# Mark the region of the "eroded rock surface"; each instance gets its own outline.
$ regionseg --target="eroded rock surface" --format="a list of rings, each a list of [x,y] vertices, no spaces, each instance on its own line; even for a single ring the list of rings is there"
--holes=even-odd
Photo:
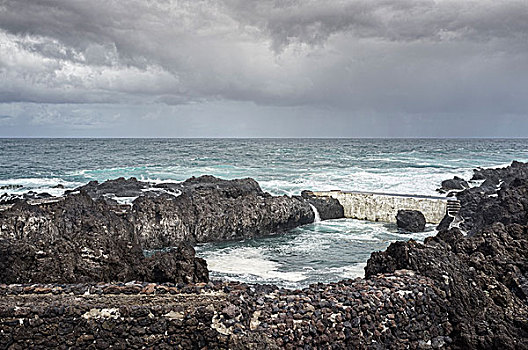
[[[462,205],[458,220],[461,229],[454,227],[448,230],[440,228],[439,235],[426,239],[423,245],[414,241],[392,243],[385,252],[373,253],[366,266],[366,276],[371,278],[377,274],[409,269],[429,278],[446,293],[449,321],[453,326],[452,336],[456,348],[526,348],[528,339],[528,235],[527,231],[528,187],[527,164],[514,162],[509,168],[477,170],[473,179],[484,180],[482,186],[464,190],[456,195]],[[492,182],[494,189],[489,189]]]
[[[426,220],[424,215],[420,211],[414,210],[399,210],[396,216],[397,227],[404,231],[411,232],[422,232],[425,230]]]
[[[262,191],[256,181],[249,179],[227,181],[210,176],[203,176],[178,183],[151,185],[137,180],[120,178],[102,183],[92,182],[60,197],[41,199],[17,198],[0,210],[0,283],[45,282],[73,283],[95,281],[126,281],[137,279],[161,282],[169,281],[190,283],[209,280],[205,261],[195,257],[191,243],[236,239],[254,237],[287,230],[314,221],[314,215],[308,203],[302,200],[285,196],[274,197]],[[174,247],[157,253],[150,257],[145,257],[142,251]],[[121,203],[123,198],[133,204]]]
[[[194,257],[194,249],[182,243],[169,252],[165,252],[150,258],[145,257],[132,223],[124,217],[116,214],[103,200],[95,201],[85,192],[81,191],[67,196],[61,200],[45,204],[31,205],[24,201],[18,202],[8,209],[0,212],[0,283],[12,283],[47,282],[70,283],[94,281],[124,281],[147,278],[152,281],[193,282],[208,281],[208,276],[205,260]],[[164,261],[163,272],[159,272],[158,257]]]
[[[135,200],[129,216],[135,227],[138,237],[145,248],[156,248],[173,245],[181,241],[187,241],[191,243],[229,240],[256,237],[285,231],[314,221],[314,214],[308,204],[299,199],[286,196],[273,196],[263,191],[254,179],[223,180],[210,176],[203,176],[196,178],[191,178],[180,184],[157,185],[179,192],[178,196],[163,194],[159,196],[142,196]]]
[[[79,348],[93,347],[134,348],[152,347],[156,348],[209,349],[368,349],[391,348],[436,348],[452,344],[452,326],[449,321],[443,292],[434,286],[432,280],[410,271],[399,271],[367,280],[359,279],[327,284],[317,284],[299,291],[281,289],[271,286],[250,286],[238,283],[215,283],[191,285],[158,284],[135,282],[125,284],[69,285],[20,285],[0,286],[0,321],[3,331],[0,335],[0,346],[6,347],[12,344],[24,348],[68,346]]]
[[[483,181],[482,186],[465,190],[457,194],[462,204],[461,215],[422,244],[414,241],[392,243],[386,251],[372,254],[366,268],[366,279],[345,280],[336,283],[316,284],[302,290],[287,290],[269,286],[250,286],[238,283],[158,284],[138,282],[102,284],[0,285],[0,346],[7,348],[86,347],[142,348],[194,348],[269,349],[284,348],[381,349],[385,348],[408,349],[528,349],[528,221],[526,201],[528,190],[526,164],[513,163],[511,167],[494,170],[478,170],[474,177]],[[120,207],[102,198],[94,202],[88,194],[69,195],[85,203],[82,207],[100,206],[106,209],[96,220],[75,219],[83,216],[63,213],[73,209],[53,203],[35,207],[20,202],[0,216],[2,223],[9,222],[16,236],[33,237],[38,232],[48,232],[50,239],[45,245],[52,247],[57,238],[54,214],[72,219],[63,220],[68,230],[98,232],[115,217],[121,218],[120,225],[133,226],[134,212],[157,201],[174,207],[170,213],[186,210],[196,216],[197,205],[205,205],[203,218],[218,219],[219,214],[207,205],[214,205],[205,197],[220,188],[219,193],[212,196],[215,201],[222,197],[222,208],[231,208],[229,198],[241,199],[250,208],[251,198],[265,208],[274,205],[280,209],[281,201],[268,203],[269,195],[263,194],[250,182],[241,189],[206,179],[191,179],[188,184],[188,195],[182,184],[165,185],[173,192],[137,198],[132,207],[119,214]],[[173,271],[192,270],[192,263],[183,268],[154,256],[144,275],[146,279],[158,278],[162,280]],[[161,216],[154,210],[144,213],[144,220],[166,222],[170,218]],[[38,259],[41,253],[32,253],[31,243],[21,249]],[[175,200],[162,200],[166,196],[183,199],[179,205]],[[191,251],[183,247],[180,255],[192,255]],[[122,232],[111,225],[108,232]],[[298,199],[294,199],[305,209],[307,204]],[[106,241],[94,233],[95,240]],[[134,237],[138,234],[133,230],[128,232]]]

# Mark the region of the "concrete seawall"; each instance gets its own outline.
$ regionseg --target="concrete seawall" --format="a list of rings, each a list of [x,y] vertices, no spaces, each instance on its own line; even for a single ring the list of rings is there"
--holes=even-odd
[[[368,192],[348,191],[336,191],[314,191],[313,194],[319,197],[331,197],[337,199],[344,208],[345,217],[363,220],[385,222],[396,222],[396,215],[399,209],[416,210],[422,211],[428,223],[438,224],[448,211],[448,202],[459,202],[455,199],[442,197],[396,194]]]

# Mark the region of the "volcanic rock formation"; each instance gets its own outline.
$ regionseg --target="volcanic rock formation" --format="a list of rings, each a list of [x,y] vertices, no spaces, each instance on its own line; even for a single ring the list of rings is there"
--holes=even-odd
[[[152,186],[133,178],[126,180],[122,178],[101,183],[92,182],[60,197],[21,198],[3,203],[4,208],[0,212],[0,283],[47,283],[51,282],[64,283],[145,280],[156,282],[201,282],[209,280],[205,260],[195,257],[191,243],[246,238],[284,231],[314,221],[314,214],[307,202],[286,196],[274,197],[262,191],[257,183],[251,179],[226,181],[210,176],[196,177],[179,184],[171,183]],[[144,250],[160,249],[170,247],[149,257],[144,257]],[[136,198],[131,205],[119,203],[124,197],[128,200]]]
[[[162,282],[208,282],[208,274],[205,261],[194,256],[194,249],[190,246],[181,243],[174,249],[146,258],[135,234],[133,225],[125,218],[114,213],[104,201],[95,201],[84,191],[68,195],[62,199],[39,205],[31,205],[24,201],[18,202],[8,209],[0,212],[0,283],[27,283],[31,282],[46,283],[50,282],[61,283],[120,281],[127,281],[135,279]]]
[[[137,348],[148,347],[164,348],[297,349],[381,349],[385,348],[436,349],[528,349],[528,164],[514,162],[509,168],[476,170],[473,181],[482,181],[481,186],[463,190],[456,195],[463,205],[457,217],[444,220],[437,236],[426,239],[423,244],[413,241],[392,243],[385,252],[373,253],[367,264],[365,278],[326,284],[314,284],[302,290],[287,290],[274,287],[222,282],[189,284],[161,283],[52,284],[0,285],[0,348],[91,347]],[[134,201],[132,208],[126,209],[102,197],[95,201],[86,193],[70,194],[61,202],[32,206],[22,201],[0,214],[2,270],[24,263],[24,267],[9,271],[9,275],[40,268],[49,269],[51,275],[60,265],[69,279],[77,273],[104,279],[112,274],[124,279],[139,275],[147,279],[164,281],[184,270],[187,275],[199,276],[201,271],[195,263],[181,267],[169,257],[154,254],[142,270],[135,270],[133,251],[141,251],[138,243],[127,252],[109,237],[126,242],[138,242],[138,229],[130,229],[137,222],[154,222],[159,231],[169,216],[160,216],[162,211],[181,219],[180,211],[187,210],[193,219],[205,217],[213,221],[222,216],[213,207],[217,201],[222,201],[218,208],[235,210],[230,199],[241,199],[244,213],[252,207],[276,208],[284,211],[275,223],[264,225],[265,219],[249,219],[244,227],[264,228],[260,232],[314,219],[309,206],[299,199],[270,200],[252,181],[242,180],[243,187],[211,178],[190,179],[186,184],[163,185],[165,193],[144,195]],[[76,239],[93,251],[83,251],[77,264],[66,255],[54,255],[76,265],[72,272],[49,257],[50,252],[76,248]],[[123,272],[98,263],[111,248],[117,252],[114,256],[130,261],[130,267],[119,265]],[[173,253],[191,262],[193,251],[183,246]],[[167,212],[161,206],[147,212],[147,203],[170,202]],[[294,215],[281,207],[290,201],[302,212]],[[90,263],[99,268],[94,275],[87,273]],[[205,227],[194,222],[180,224],[195,228]],[[67,241],[60,237],[64,231],[71,232]],[[40,276],[36,273],[25,273],[26,279]],[[232,220],[225,218],[227,225],[237,227]],[[11,282],[5,272],[1,277]],[[12,246],[17,253],[9,255]],[[4,264],[7,255],[11,264]],[[231,237],[225,234],[213,237]],[[91,238],[80,239],[83,234]]]
[[[470,187],[467,181],[459,177],[455,176],[453,179],[443,180],[441,184],[441,188],[437,189],[438,192],[443,193],[447,193],[451,191],[460,191],[466,189]]]
[[[434,280],[436,285],[445,293],[449,319],[454,328],[451,334],[457,348],[526,348],[528,337],[528,235],[527,231],[528,215],[528,164],[514,162],[509,168],[477,170],[473,179],[485,180],[482,186],[464,190],[456,195],[462,205],[457,221],[460,228],[440,227],[438,235],[427,239],[421,244],[414,241],[392,243],[385,252],[373,253],[367,264],[365,277],[370,278],[379,273],[388,273],[403,269],[409,269]],[[449,227],[447,220],[441,225]]]
[[[130,221],[134,224],[138,238],[145,248],[156,248],[170,246],[182,241],[192,242],[190,243],[230,240],[257,237],[288,230],[314,221],[314,214],[308,204],[299,199],[286,196],[273,196],[263,191],[254,179],[222,180],[209,175],[196,178],[191,178],[180,184],[164,184],[156,186],[179,194],[173,195],[165,193],[158,196],[142,196],[134,201],[129,215]]]
[[[412,232],[422,232],[425,230],[426,220],[424,214],[417,210],[399,210],[396,216],[397,224],[398,228],[402,229],[403,231]]]

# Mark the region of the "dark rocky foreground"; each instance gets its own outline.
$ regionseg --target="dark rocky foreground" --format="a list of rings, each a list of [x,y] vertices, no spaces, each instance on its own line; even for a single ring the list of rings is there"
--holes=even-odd
[[[438,348],[461,349],[528,349],[528,164],[514,162],[509,168],[477,170],[473,178],[483,185],[456,192],[463,207],[456,218],[446,217],[441,224],[439,234],[421,244],[413,241],[393,243],[386,251],[372,254],[366,266],[366,279],[347,280],[335,283],[313,285],[306,289],[293,291],[267,286],[251,286],[235,283],[180,283],[176,280],[163,283],[51,284],[0,285],[0,346],[4,348],[52,347],[133,348],[178,348],[329,349]],[[147,194],[135,201],[131,209],[122,208],[97,191],[97,184],[94,191],[88,188],[78,194],[90,205],[100,205],[102,211],[123,219],[119,225],[131,225],[134,229],[125,231],[140,248],[146,246],[137,226],[144,220],[152,222],[149,237],[162,243],[162,230],[163,222],[177,215],[156,216],[162,209],[138,211],[138,203],[145,201],[151,207],[167,195],[178,199],[186,193],[181,187],[160,187],[168,192]],[[1,214],[2,240],[15,241],[18,236],[8,237],[7,232],[15,232],[24,239],[26,232],[22,223],[31,223],[31,234],[45,232],[54,238],[38,246],[54,250],[55,239],[65,230],[82,227],[71,232],[86,232],[84,214],[75,216],[57,229],[47,221],[56,222],[62,207],[53,206],[42,215],[36,215],[21,202]],[[204,205],[203,217],[218,219],[218,215],[207,196],[218,188],[215,180],[200,184],[200,179],[189,179],[190,193],[184,197],[188,206],[170,204],[169,208],[198,211]],[[251,194],[219,185],[222,198],[239,198],[243,204],[250,200],[246,196],[256,197],[264,208],[278,206],[279,218],[287,217],[276,202],[267,203],[265,198],[278,198],[250,190]],[[112,236],[123,237],[116,225],[108,228],[107,219],[101,212],[100,225],[88,232],[99,232],[105,225]],[[32,249],[28,255],[13,255],[13,261],[28,263],[27,269],[35,268]],[[302,218],[307,205],[302,199],[283,197],[297,201],[294,218]],[[258,226],[285,229],[296,220],[280,220],[274,224]],[[267,223],[268,219],[257,216],[246,223]],[[235,203],[227,200],[219,207],[225,210]],[[27,244],[37,244],[38,238],[27,239]],[[141,193],[149,193],[148,188],[140,188]],[[196,212],[192,218],[203,218]],[[228,225],[236,226],[226,218]]]
[[[430,279],[419,276],[411,271],[399,271],[394,274],[383,275],[367,280],[356,279],[336,283],[315,285],[301,291],[291,291],[268,286],[251,286],[235,283],[215,283],[192,285],[154,284],[142,283],[82,285],[0,285],[0,320],[2,327],[0,346],[13,349],[61,347],[92,348],[124,348],[229,349],[301,349],[326,348],[343,349],[380,348],[391,344],[397,348],[421,348],[445,346],[454,342],[450,335],[452,328],[444,302],[446,298]]]
[[[510,167],[499,169],[476,170],[472,180],[484,181],[481,186],[464,190],[456,195],[461,203],[461,210],[456,218],[446,217],[439,226],[438,236],[429,238],[422,244],[413,241],[392,243],[385,252],[372,253],[366,268],[366,277],[370,278],[380,273],[387,273],[403,269],[409,269],[434,280],[436,285],[446,293],[446,303],[453,329],[451,335],[457,348],[528,348],[528,164],[513,162]]]

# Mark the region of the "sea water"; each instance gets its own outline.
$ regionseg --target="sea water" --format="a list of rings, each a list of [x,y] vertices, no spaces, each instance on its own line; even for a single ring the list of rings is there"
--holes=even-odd
[[[276,195],[288,195],[299,194],[301,190],[359,190],[411,194],[434,195],[442,180],[456,176],[470,178],[474,168],[506,166],[513,160],[528,161],[528,140],[482,139],[196,139],[0,139],[0,187],[10,186],[0,192],[19,193],[31,190],[59,195],[66,189],[74,188],[93,180],[102,181],[119,177],[135,177],[149,182],[182,181],[192,176],[208,174],[227,179],[250,177],[256,179],[264,190]],[[399,234],[394,225],[345,219],[318,222],[300,227],[284,234],[240,241],[197,245],[197,253],[206,259],[213,278],[262,283],[271,283],[290,288],[299,288],[315,282],[326,282],[363,275],[363,268],[371,252],[384,249],[393,241],[412,238],[420,241],[436,232],[431,224],[425,233],[406,235]],[[55,187],[59,184],[65,189]]]

